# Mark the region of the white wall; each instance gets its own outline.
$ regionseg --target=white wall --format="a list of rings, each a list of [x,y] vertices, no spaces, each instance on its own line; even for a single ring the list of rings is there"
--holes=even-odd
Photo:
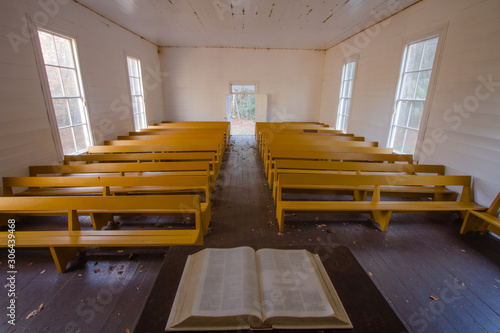
[[[161,87],[157,47],[76,3],[66,0],[49,1],[21,0],[12,1],[0,0],[0,176],[18,176],[27,175],[27,166],[32,165],[57,163],[59,160],[55,149],[43,96],[33,47],[26,23],[26,14],[41,27],[59,32],[76,38],[83,81],[92,127],[97,144],[134,130],[132,114],[128,99],[129,93],[125,54],[133,55],[141,59],[144,79],[147,114],[149,123],[163,120],[163,100]],[[53,3],[51,7],[41,8],[42,3]]]
[[[402,54],[405,43],[447,25],[447,31],[440,66],[435,73],[437,77],[434,95],[431,101],[429,119],[425,131],[423,151],[420,159],[420,163],[444,164],[448,174],[467,174],[473,176],[476,203],[489,205],[500,189],[500,42],[500,2],[496,0],[424,0],[387,20],[327,51],[320,120],[335,126],[341,72],[344,61],[355,53],[359,56],[358,67],[354,85],[349,131],[386,145]],[[487,87],[481,83],[483,79],[494,81]],[[456,112],[454,108],[463,109],[462,113]]]
[[[249,82],[258,82],[258,93],[268,95],[268,121],[315,121],[319,118],[324,56],[324,52],[316,51],[245,49],[227,48],[161,48],[161,68],[168,73],[164,89],[164,102],[167,120],[225,120],[225,96],[229,91],[229,81]]]

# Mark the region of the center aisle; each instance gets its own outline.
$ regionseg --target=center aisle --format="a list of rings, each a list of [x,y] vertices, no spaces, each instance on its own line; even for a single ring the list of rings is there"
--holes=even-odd
[[[204,239],[204,247],[232,247],[248,245],[253,246],[283,246],[290,245],[290,240],[278,235],[278,227],[275,221],[275,212],[271,192],[268,187],[263,168],[254,137],[255,136],[232,136],[227,150],[225,154],[215,193],[213,194],[212,223],[208,234]]]

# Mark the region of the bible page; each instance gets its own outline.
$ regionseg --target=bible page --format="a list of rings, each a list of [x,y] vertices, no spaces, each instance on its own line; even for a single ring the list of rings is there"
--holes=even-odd
[[[264,315],[264,320],[271,317],[323,317],[332,316],[334,312],[329,302],[309,254],[306,250],[284,250],[262,249],[257,252],[257,264],[260,272],[259,281],[261,288],[261,296],[263,301]]]
[[[239,247],[230,249],[206,249],[205,258],[201,272],[196,295],[192,312],[193,316],[212,316],[221,317],[245,315],[257,316],[261,320],[261,307],[255,257],[255,253],[253,249],[249,247]]]

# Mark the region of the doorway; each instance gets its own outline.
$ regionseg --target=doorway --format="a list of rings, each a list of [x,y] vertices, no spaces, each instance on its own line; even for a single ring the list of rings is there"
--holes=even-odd
[[[255,132],[255,116],[256,84],[230,84],[230,94],[227,95],[226,106],[227,119],[231,124],[231,135],[253,135]]]

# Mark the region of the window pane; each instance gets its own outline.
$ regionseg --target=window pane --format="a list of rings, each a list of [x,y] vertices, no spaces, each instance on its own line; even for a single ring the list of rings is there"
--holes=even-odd
[[[141,113],[143,112],[142,107],[141,99],[143,99],[139,96],[134,96],[133,98],[132,96],[133,108],[133,112],[134,114]]]
[[[253,93],[251,94],[255,93],[255,86],[253,85],[245,85],[243,86],[244,88],[244,92],[247,93]]]
[[[351,100],[350,99],[347,99],[343,100],[343,109],[342,114],[346,116],[348,116],[349,115],[350,105]]]
[[[79,95],[79,89],[77,80],[76,71],[72,69],[69,69],[61,68],[60,71],[64,89],[64,93],[66,97],[78,97]]]
[[[64,128],[59,130],[61,141],[62,146],[63,148],[64,154],[72,154],[76,153],[75,142],[73,135],[73,132],[71,127],[69,128]]]
[[[69,113],[68,104],[66,99],[54,99],[53,102],[56,117],[57,123],[59,128],[64,127],[70,126],[71,124]]]
[[[58,65],[58,61],[55,47],[54,42],[52,35],[41,31],[39,31],[39,35],[40,43],[42,51],[44,63],[47,64],[54,65]]]
[[[409,113],[410,111],[411,106],[411,102],[403,101],[399,102],[396,117],[395,123],[400,126],[407,126]]]
[[[343,130],[343,122],[344,118],[343,116],[339,114],[337,118],[337,122],[336,129],[339,130]]]
[[[138,114],[134,114],[134,121],[136,130],[140,130],[141,129],[141,125],[140,116]]]
[[[338,110],[338,118],[339,116],[344,114],[345,104],[346,99],[342,98],[339,103]]]
[[[407,63],[405,68],[405,72],[411,71],[415,71],[419,69],[423,51],[424,46],[423,43],[417,43],[409,46],[408,51]]]
[[[420,123],[422,117],[424,105],[424,102],[413,102],[412,108],[409,121],[408,127],[416,129],[419,129]]]
[[[397,152],[401,152],[403,147],[405,133],[405,129],[400,127],[395,127],[394,131],[393,144],[393,149]]]
[[[350,98],[352,94],[352,87],[353,81],[345,81],[344,83],[343,96],[341,97]]]
[[[354,78],[355,66],[355,62],[351,62],[347,64],[346,72],[346,76],[345,79],[350,80],[352,80]]]
[[[46,71],[49,83],[52,98],[53,97],[64,97],[63,86],[61,80],[61,78],[59,68],[50,66],[46,66]]]
[[[76,147],[77,151],[81,151],[86,149],[88,146],[88,141],[89,143],[88,136],[87,132],[88,134],[87,126],[85,125],[79,125],[81,126],[77,126],[73,127],[75,136]]]
[[[404,145],[403,153],[408,154],[413,154],[415,149],[417,140],[418,132],[419,131],[415,130],[408,129],[406,135],[406,137]]]
[[[432,69],[433,64],[436,51],[438,42],[438,38],[437,37],[432,39],[425,42],[425,45],[423,53],[423,57],[421,65],[420,70],[423,70]]]
[[[418,76],[418,73],[406,73],[408,74],[404,74],[401,94],[401,98],[404,99],[413,99],[415,92],[416,84]]]
[[[131,76],[130,80],[131,92],[132,96],[142,95],[140,87],[140,79],[138,78],[132,78]]]
[[[242,93],[244,89],[243,85],[231,85],[231,92],[234,93]]]
[[[128,66],[129,76],[138,77],[139,77],[138,65],[138,61],[135,59],[131,58],[127,58]]]
[[[72,122],[73,125],[78,125],[86,123],[85,119],[83,106],[81,100],[82,99],[68,99],[69,108]]]
[[[415,94],[415,99],[425,100],[428,88],[431,72],[432,71],[428,70],[419,73],[416,95]]]
[[[140,118],[140,122],[141,128],[146,128],[147,126],[145,115],[145,113],[142,113]]]
[[[73,54],[72,49],[71,41],[65,38],[63,38],[55,36],[54,39],[56,47],[59,64],[61,66],[74,68]]]

